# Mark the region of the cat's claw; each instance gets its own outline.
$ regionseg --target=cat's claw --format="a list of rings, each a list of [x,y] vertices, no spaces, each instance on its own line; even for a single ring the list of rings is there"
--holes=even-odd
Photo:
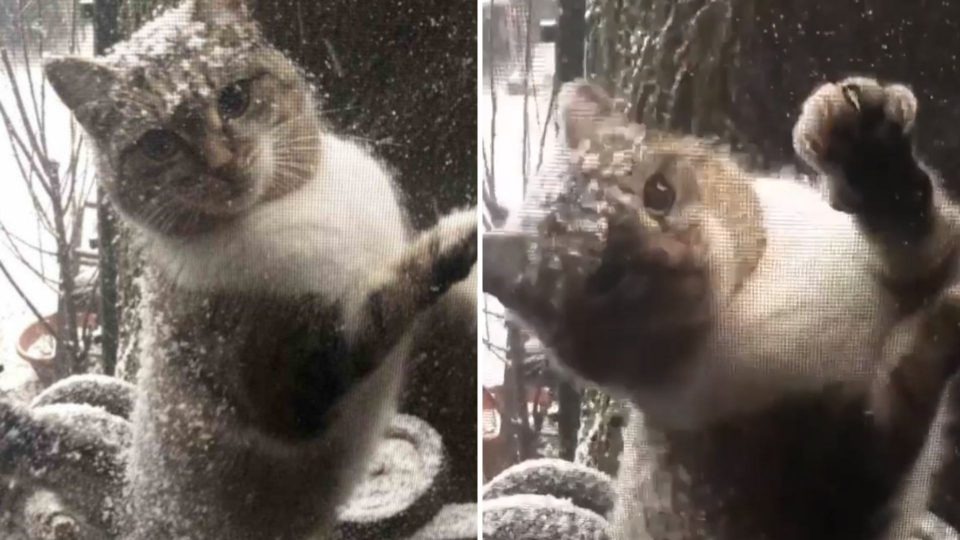
[[[902,84],[884,85],[873,79],[862,77],[850,77],[839,82],[823,84],[807,98],[793,132],[793,144],[798,156],[826,177],[829,183],[830,203],[838,210],[853,213],[863,212],[864,206],[897,196],[916,167],[911,138],[916,119],[917,101],[911,90]]]

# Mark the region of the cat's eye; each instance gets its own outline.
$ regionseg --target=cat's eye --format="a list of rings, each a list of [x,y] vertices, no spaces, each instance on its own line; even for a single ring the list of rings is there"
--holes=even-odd
[[[655,173],[648,178],[645,183],[643,189],[643,202],[645,207],[651,212],[657,214],[665,214],[671,209],[676,199],[676,194],[673,188],[662,173]]]
[[[241,80],[233,83],[223,88],[219,94],[217,103],[218,111],[221,117],[228,120],[238,118],[246,112],[250,102],[250,80]]]
[[[178,153],[180,148],[180,140],[177,135],[167,130],[155,129],[147,132],[138,140],[138,146],[143,154],[149,158],[156,161],[165,161],[170,159]]]

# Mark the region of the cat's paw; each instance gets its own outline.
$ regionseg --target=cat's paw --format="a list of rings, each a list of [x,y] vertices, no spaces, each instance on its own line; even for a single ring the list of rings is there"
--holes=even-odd
[[[829,186],[830,203],[838,210],[855,213],[872,204],[888,202],[892,198],[902,196],[904,186],[912,179],[917,164],[913,155],[911,137],[916,120],[917,100],[911,90],[902,84],[884,85],[873,79],[862,77],[852,77],[836,83],[826,83],[813,92],[803,104],[801,114],[793,130],[793,145],[799,157],[826,176]]]
[[[360,286],[360,302],[350,304],[345,317],[351,340],[355,347],[365,346],[379,347],[390,346],[405,333],[420,314],[432,308],[451,288],[471,276],[478,254],[478,228],[475,210],[464,210],[446,216],[435,226],[422,234],[406,248],[397,262],[389,267],[379,269],[371,274]]]
[[[444,293],[451,287],[469,276],[477,260],[478,254],[478,227],[475,209],[468,209],[451,214],[442,219],[435,227],[428,232],[432,246],[430,250],[433,260],[429,280],[431,292],[440,295]]]

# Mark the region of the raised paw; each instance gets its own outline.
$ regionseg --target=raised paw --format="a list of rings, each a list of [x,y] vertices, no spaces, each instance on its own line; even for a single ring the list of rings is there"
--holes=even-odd
[[[450,288],[470,276],[478,257],[477,236],[478,228],[474,210],[464,210],[447,216],[431,229],[423,233],[409,246],[392,266],[374,273],[361,286],[362,303],[350,306],[345,316],[352,346],[356,348],[372,347],[377,353],[364,352],[371,358],[390,347],[409,330],[410,326],[420,314],[432,308]]]
[[[478,256],[478,228],[474,210],[463,210],[446,216],[432,228],[422,233],[405,251],[398,262],[384,274],[377,276],[367,290],[375,292],[385,306],[390,306],[407,317],[430,307],[455,284],[467,278],[473,270]]]
[[[438,295],[445,293],[451,286],[467,278],[475,265],[478,255],[478,228],[475,209],[469,209],[452,214],[441,220],[436,227],[426,234],[434,235],[437,241],[437,250],[429,280],[432,292]]]
[[[915,96],[907,87],[900,84],[884,85],[870,78],[851,77],[837,83],[826,83],[813,92],[803,104],[801,114],[794,128],[793,139],[795,150],[802,159],[825,176],[828,184],[831,205],[838,210],[853,213],[894,210],[896,206],[912,207],[911,203],[924,194],[925,175],[921,171],[913,154],[911,137],[915,123],[917,104]]]

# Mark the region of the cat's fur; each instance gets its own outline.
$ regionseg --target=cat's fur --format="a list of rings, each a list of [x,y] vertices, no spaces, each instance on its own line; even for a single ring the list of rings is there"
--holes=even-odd
[[[653,539],[789,540],[905,538],[923,504],[935,465],[944,411],[940,399],[960,360],[960,297],[949,288],[955,272],[958,210],[940,188],[936,174],[917,161],[911,144],[917,103],[909,89],[860,77],[820,86],[806,101],[793,134],[799,156],[820,173],[827,199],[799,178],[769,178],[745,170],[722,148],[699,139],[654,132],[630,123],[601,88],[582,81],[565,86],[559,103],[576,182],[593,183],[605,227],[587,235],[545,227],[532,252],[573,246],[558,259],[563,279],[504,265],[525,263],[532,242],[523,235],[499,233],[484,238],[484,287],[521,316],[569,370],[628,396],[642,414],[633,414],[625,435],[614,535],[622,540]],[[666,211],[647,207],[659,197],[646,186],[655,179],[668,184],[675,199]]]
[[[267,44],[240,1],[188,0],[149,23],[103,59],[64,58],[46,63],[46,73],[52,86],[93,140],[103,187],[123,218],[140,230],[149,267],[143,284],[147,318],[128,478],[132,507],[129,539],[267,540],[324,537],[333,523],[335,510],[364,466],[369,450],[394,408],[412,328],[417,317],[471,272],[476,256],[474,211],[456,213],[416,239],[409,230],[389,172],[365,149],[324,129],[313,91],[302,73],[281,53]]]

